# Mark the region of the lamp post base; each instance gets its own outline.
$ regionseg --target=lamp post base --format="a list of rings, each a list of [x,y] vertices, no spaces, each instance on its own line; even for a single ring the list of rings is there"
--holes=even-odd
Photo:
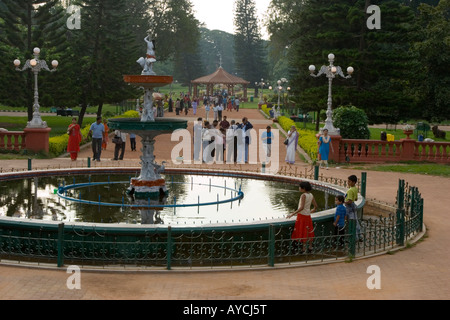
[[[28,127],[24,129],[25,135],[25,139],[26,149],[35,152],[39,152],[43,151],[48,154],[49,150],[49,134],[52,128],[30,128]]]

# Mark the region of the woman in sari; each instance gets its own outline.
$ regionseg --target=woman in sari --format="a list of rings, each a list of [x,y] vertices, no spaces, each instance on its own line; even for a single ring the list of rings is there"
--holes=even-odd
[[[287,137],[288,143],[286,146],[287,150],[286,151],[286,157],[285,159],[286,163],[290,164],[294,164],[295,162],[296,152],[298,143],[299,135],[295,126],[292,126],[288,133]]]
[[[80,127],[77,123],[77,118],[75,117],[73,118],[72,119],[72,123],[69,125],[67,133],[68,133],[69,137],[68,143],[67,150],[70,154],[72,162],[77,160],[78,152],[80,151],[80,147],[79,146],[82,139],[81,131]]]

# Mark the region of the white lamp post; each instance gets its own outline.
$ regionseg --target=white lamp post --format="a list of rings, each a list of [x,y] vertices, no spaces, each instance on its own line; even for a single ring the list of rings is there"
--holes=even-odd
[[[27,69],[31,69],[34,74],[34,102],[33,107],[34,111],[32,120],[27,124],[27,128],[47,128],[47,123],[44,121],[42,121],[39,111],[40,108],[39,103],[38,80],[38,73],[43,70],[54,72],[59,64],[57,60],[53,60],[52,63],[53,68],[51,71],[48,67],[47,63],[43,60],[39,60],[40,49],[36,47],[33,51],[34,58],[27,60],[23,68],[19,69],[21,62],[19,59],[14,60],[14,64],[17,71],[23,71]]]
[[[331,135],[340,135],[340,130],[334,127],[332,119],[332,82],[336,75],[337,74],[346,79],[351,78],[351,76],[354,71],[353,67],[348,67],[347,70],[348,75],[346,76],[344,75],[340,66],[334,66],[333,62],[335,58],[334,54],[330,53],[328,57],[330,63],[329,66],[322,66],[320,70],[317,75],[314,73],[316,69],[314,65],[310,65],[309,69],[311,76],[315,77],[319,77],[324,73],[329,80],[329,87],[327,109],[327,117],[325,123],[324,129],[328,129],[328,133]]]
[[[259,104],[261,104],[261,106],[264,102],[263,97],[263,90],[265,85],[269,85],[269,83],[265,83],[263,78],[262,77],[261,82],[255,82],[255,86],[260,87],[261,87],[260,97]]]
[[[286,83],[289,81],[285,78],[281,78],[281,79],[277,81],[278,87],[277,86],[278,94],[278,101],[277,105],[276,118],[277,118],[281,115],[280,104],[280,96],[281,92],[283,89],[282,85],[285,83]]]

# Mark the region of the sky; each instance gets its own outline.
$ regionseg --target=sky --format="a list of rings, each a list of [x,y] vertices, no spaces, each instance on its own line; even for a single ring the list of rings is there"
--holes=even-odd
[[[221,30],[229,33],[234,34],[234,6],[235,0],[191,0],[196,18],[201,22],[205,23],[206,27],[211,30]],[[258,18],[261,20],[266,12],[271,1],[272,0],[255,0]],[[269,39],[265,27],[260,24],[260,30],[263,39]]]

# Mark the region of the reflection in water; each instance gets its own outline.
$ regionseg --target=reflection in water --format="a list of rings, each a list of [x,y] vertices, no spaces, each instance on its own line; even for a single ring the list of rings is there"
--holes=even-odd
[[[88,176],[46,177],[9,181],[0,183],[0,215],[5,216],[71,222],[115,223],[128,224],[154,224],[200,226],[204,224],[219,223],[236,223],[285,218],[287,214],[297,209],[300,196],[298,185],[269,181],[228,177],[199,176],[195,175],[168,175],[164,177],[169,192],[167,197],[156,200],[144,200],[131,198],[126,193],[131,177],[127,175],[96,175]],[[112,182],[109,184],[83,187],[68,191],[68,196],[98,203],[110,203],[132,205],[138,205],[138,208],[120,207],[111,207],[93,204],[83,204],[59,198],[56,193],[57,187],[88,182]],[[217,205],[169,208],[149,208],[149,203],[155,205],[212,203],[234,197],[238,194],[228,188],[239,190],[241,187],[245,197],[240,201]],[[312,191],[321,210],[327,209],[329,204],[334,206],[334,194],[316,190]]]

